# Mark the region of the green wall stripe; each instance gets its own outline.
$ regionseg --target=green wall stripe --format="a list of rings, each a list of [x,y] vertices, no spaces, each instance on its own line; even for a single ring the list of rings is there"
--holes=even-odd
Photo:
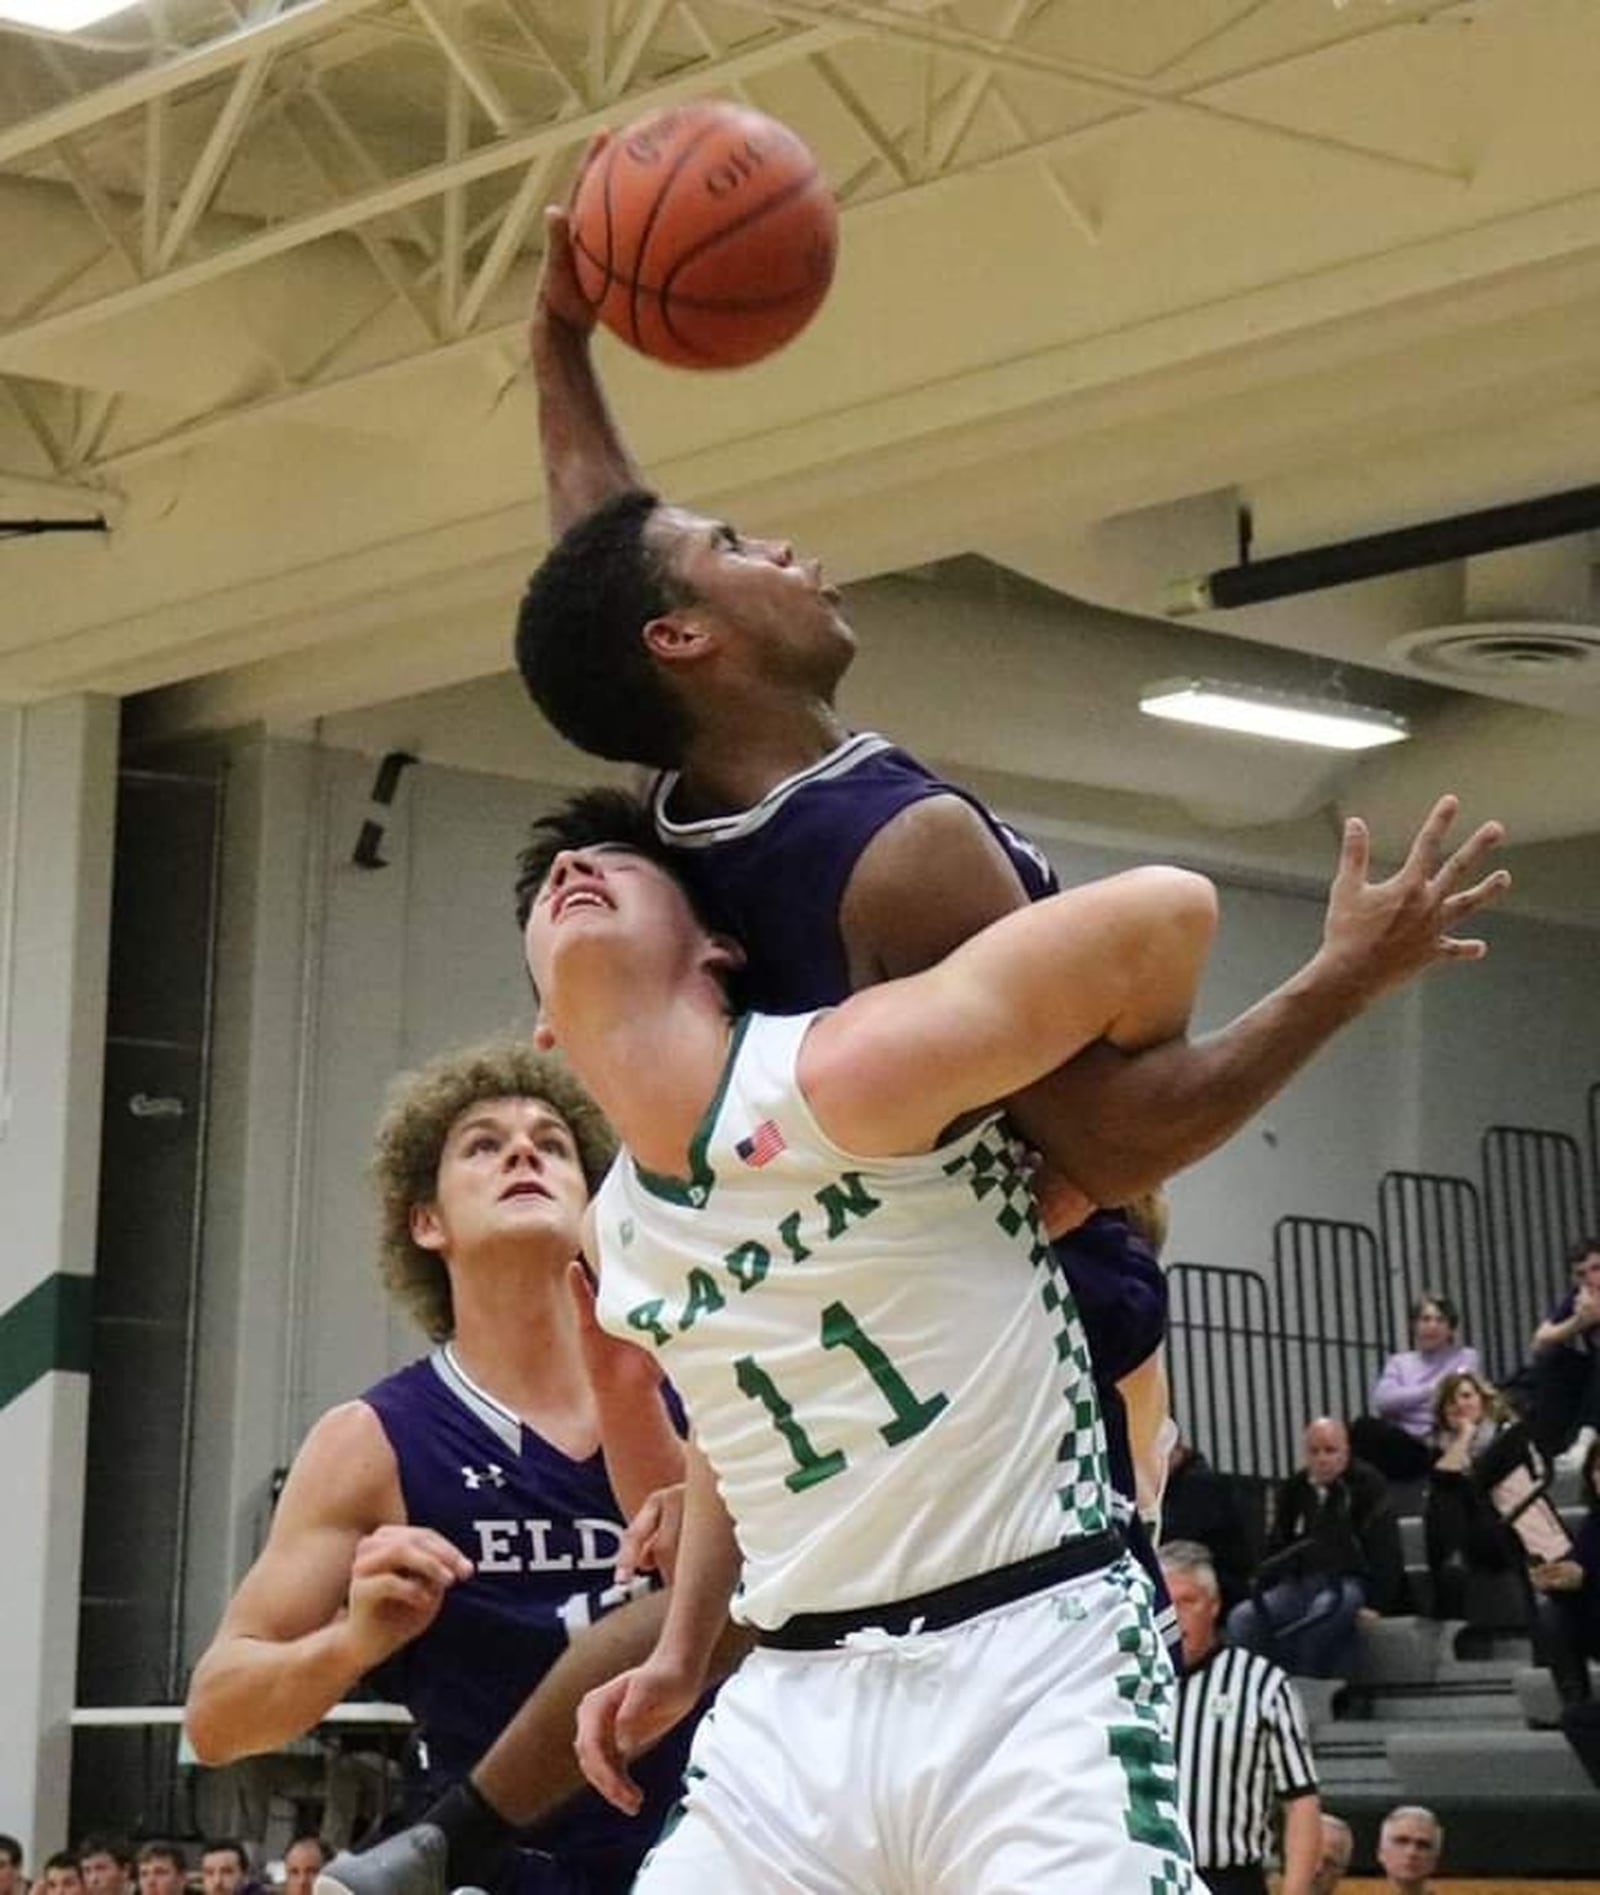
[[[93,1277],[79,1274],[58,1273],[46,1279],[0,1315],[0,1410],[7,1406],[42,1377],[54,1370],[87,1374],[91,1353]]]

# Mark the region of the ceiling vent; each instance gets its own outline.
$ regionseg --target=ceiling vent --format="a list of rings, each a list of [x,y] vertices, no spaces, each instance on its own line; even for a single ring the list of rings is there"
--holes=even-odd
[[[1398,640],[1389,648],[1421,672],[1441,679],[1513,681],[1577,680],[1574,674],[1585,673],[1583,683],[1600,683],[1600,628],[1537,620],[1508,620],[1433,627]]]

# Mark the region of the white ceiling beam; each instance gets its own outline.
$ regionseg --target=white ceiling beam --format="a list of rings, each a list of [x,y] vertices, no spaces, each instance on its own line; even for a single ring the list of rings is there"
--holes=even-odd
[[[673,0],[641,0],[632,23],[617,49],[604,75],[602,96],[610,100],[619,99],[625,94],[637,75],[640,63],[663,19],[670,9]]]
[[[52,478],[0,467],[0,508],[19,503],[55,508],[63,502],[86,505],[108,514],[122,497],[114,491],[69,478]]]
[[[410,8],[422,22],[457,76],[483,110],[498,134],[506,134],[515,123],[515,117],[486,68],[458,30],[458,22],[447,21],[432,0],[409,0]]]
[[[1434,177],[1461,187],[1469,181],[1460,168],[1289,125],[1213,104],[1188,93],[1166,94],[1141,83],[1120,78],[1084,63],[1000,40],[942,20],[912,16],[869,0],[828,0],[828,4],[812,4],[805,0],[749,0],[777,17],[805,22],[849,20],[882,38],[979,59],[998,69],[1009,68],[1060,81],[1099,97],[1129,106],[1134,114],[1156,114],[1243,129],[1270,139],[1307,146],[1410,175]]]
[[[261,53],[279,53],[286,47],[327,33],[340,23],[393,0],[303,0],[301,4],[261,22],[251,24],[176,57],[94,88],[0,133],[0,166],[12,166],[21,158],[55,144],[59,140],[231,71]]]
[[[412,312],[428,342],[437,342],[439,338],[432,311],[390,243],[364,226],[356,226],[353,235],[392,294]],[[342,187],[291,108],[288,100],[278,119],[319,179],[332,194]],[[313,101],[330,111],[329,103],[316,95]]]
[[[64,137],[54,149],[73,191],[83,205],[91,220],[126,266],[131,276],[137,281],[144,274],[138,249],[104,191],[83,157],[74,139]]]
[[[547,200],[553,160],[547,157],[530,166],[501,219],[498,230],[457,308],[455,334],[466,335],[476,325],[490,296],[496,291],[518,254],[529,226]]]
[[[465,264],[466,186],[457,185],[444,192],[441,210],[440,272],[438,290],[438,326],[441,333],[454,333],[462,298]],[[459,164],[467,152],[470,123],[470,96],[458,73],[452,72],[447,86],[445,131],[447,164]]]
[[[154,272],[160,247],[162,220],[165,211],[170,119],[168,98],[164,96],[151,100],[144,110],[143,189],[141,224],[141,267],[137,273],[142,275]]]
[[[585,84],[580,66],[571,60],[550,31],[538,17],[532,0],[502,0],[502,5],[514,28],[526,42],[546,63],[551,73],[566,92],[570,105],[582,109],[595,104],[595,95]]]
[[[277,55],[268,47],[254,52],[236,73],[228,97],[216,119],[161,238],[156,257],[157,270],[167,269],[184,247],[202,215],[209,207],[225,170],[236,151]]]
[[[311,75],[301,89],[318,110],[328,128],[361,178],[371,187],[380,188],[388,182],[386,174],[320,82],[318,75]],[[423,255],[433,258],[438,251],[435,238],[426,221],[413,210],[406,208],[399,213],[397,219],[404,227],[409,239]]]
[[[0,333],[0,370],[21,360],[30,346],[76,333],[118,316],[149,307],[329,236],[431,199],[444,192],[565,150],[607,125],[610,113],[598,110],[555,122],[482,148],[459,159],[430,166],[328,208],[272,226],[195,262],[174,268],[137,285],[39,316]],[[731,84],[755,71],[792,63],[857,35],[851,27],[823,27],[768,42],[731,57],[716,70],[719,83]],[[696,67],[635,95],[634,103],[642,110],[692,97],[703,89],[706,73]]]

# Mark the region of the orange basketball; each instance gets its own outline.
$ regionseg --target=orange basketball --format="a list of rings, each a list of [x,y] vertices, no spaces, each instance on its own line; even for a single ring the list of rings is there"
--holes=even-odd
[[[581,181],[572,207],[571,228],[577,277],[602,322],[625,341],[657,360],[686,367],[727,368],[758,361],[792,339],[818,310],[833,276],[837,245],[837,210],[831,193],[808,147],[789,128],[756,111],[727,102],[707,101],[671,108],[636,123],[609,141]]]

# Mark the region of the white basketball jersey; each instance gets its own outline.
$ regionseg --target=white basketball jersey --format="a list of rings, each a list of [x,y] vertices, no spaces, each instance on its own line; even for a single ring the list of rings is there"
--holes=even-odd
[[[799,1090],[794,1068],[811,1016],[747,1016],[736,1028],[723,1080],[692,1143],[688,1178],[649,1175],[623,1154],[597,1194],[601,1320],[612,1333],[651,1344],[684,1402],[736,1526],[745,1564],[736,1616],[772,1628],[796,1613],[881,1604],[945,1585],[1108,1527],[1112,1517],[1105,1440],[1085,1342],[1068,1287],[1037,1227],[1021,1151],[995,1116],[924,1156],[855,1158],[824,1137]]]

